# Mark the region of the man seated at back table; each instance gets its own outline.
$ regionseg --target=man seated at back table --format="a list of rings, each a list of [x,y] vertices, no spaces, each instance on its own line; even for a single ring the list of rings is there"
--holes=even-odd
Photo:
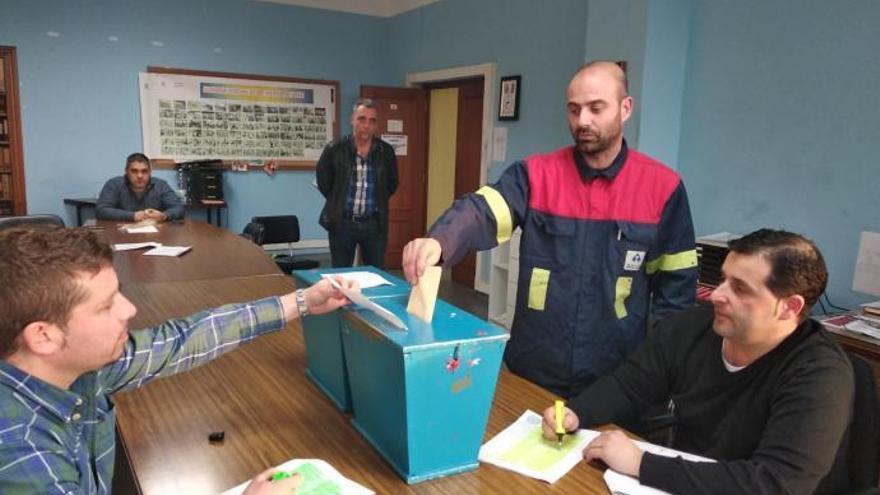
[[[184,207],[181,200],[164,180],[152,177],[150,161],[145,154],[135,153],[128,156],[125,169],[125,175],[112,178],[105,183],[97,201],[95,214],[97,219],[109,220],[134,221],[152,220],[156,222],[181,219],[184,217]]]
[[[711,295],[712,308],[699,308],[670,316],[649,333],[647,341],[613,373],[604,377],[570,400],[563,422],[566,431],[613,422],[620,423],[644,411],[645,407],[671,398],[677,423],[674,448],[716,459],[715,463],[693,462],[646,453],[619,431],[603,432],[589,444],[583,454],[587,460],[600,459],[616,471],[639,478],[642,484],[674,493],[792,493],[836,493],[849,485],[845,465],[845,450],[848,426],[853,413],[854,385],[853,370],[847,356],[820,324],[808,318],[809,311],[826,287],[827,273],[822,255],[812,242],[794,233],[762,229],[730,243],[730,253],[722,266],[724,281]],[[556,440],[553,407],[544,411],[544,436]]]
[[[347,303],[345,297],[324,280],[307,289],[241,304],[230,304],[166,322],[154,328],[129,333],[127,323],[136,313],[136,308],[120,291],[109,245],[87,229],[42,228],[0,230],[0,354],[0,492],[4,494],[107,494],[111,488],[115,456],[115,418],[110,395],[139,387],[156,378],[191,369],[264,334],[284,329],[286,322],[309,314],[327,313]],[[271,469],[254,478],[245,494],[291,494],[300,480],[295,477],[270,483]],[[358,289],[356,284],[339,279],[348,289]]]

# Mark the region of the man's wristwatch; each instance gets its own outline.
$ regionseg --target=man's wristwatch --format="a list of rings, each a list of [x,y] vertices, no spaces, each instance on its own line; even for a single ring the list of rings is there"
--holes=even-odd
[[[304,289],[297,289],[295,292],[295,298],[298,311],[299,317],[303,317],[309,315],[309,306],[306,300],[306,295]]]

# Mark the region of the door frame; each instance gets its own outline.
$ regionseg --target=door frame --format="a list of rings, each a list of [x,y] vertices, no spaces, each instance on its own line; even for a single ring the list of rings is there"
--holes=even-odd
[[[419,87],[427,83],[434,83],[482,76],[484,85],[483,92],[483,110],[480,167],[480,185],[486,185],[488,170],[491,163],[495,106],[497,98],[496,88],[498,83],[496,79],[497,65],[492,62],[488,63],[429,71],[408,73],[405,78],[405,87]],[[480,292],[489,294],[490,282],[482,279],[482,268],[484,264],[491,264],[491,257],[486,253],[477,253],[475,270],[474,289]]]

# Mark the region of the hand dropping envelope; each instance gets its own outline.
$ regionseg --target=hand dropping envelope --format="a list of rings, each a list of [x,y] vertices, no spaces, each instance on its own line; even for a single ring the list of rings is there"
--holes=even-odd
[[[415,316],[428,323],[432,321],[436,301],[442,272],[442,268],[438,266],[431,266],[426,268],[423,274],[419,279],[418,283],[412,288],[407,307],[407,312]]]

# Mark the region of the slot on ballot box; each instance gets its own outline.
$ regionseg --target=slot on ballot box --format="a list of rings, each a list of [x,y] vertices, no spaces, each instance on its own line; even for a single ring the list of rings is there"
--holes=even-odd
[[[351,422],[407,483],[416,483],[477,468],[479,451],[492,403],[504,349],[509,336],[505,330],[478,318],[441,300],[437,300],[432,321],[427,322],[407,312],[408,294],[373,300],[405,322],[407,330],[402,331],[373,312],[350,306],[342,309],[342,337],[354,416]]]
[[[351,412],[351,400],[345,359],[340,330],[341,326],[340,309],[326,314],[305,316],[301,321],[307,357],[307,376],[342,412]],[[410,288],[407,282],[376,268],[368,266],[358,267],[328,268],[292,271],[297,288],[306,288],[318,282],[323,276],[337,274],[345,277],[347,273],[367,274],[385,279],[388,283],[367,287],[362,283],[362,293],[370,299],[409,294]]]

